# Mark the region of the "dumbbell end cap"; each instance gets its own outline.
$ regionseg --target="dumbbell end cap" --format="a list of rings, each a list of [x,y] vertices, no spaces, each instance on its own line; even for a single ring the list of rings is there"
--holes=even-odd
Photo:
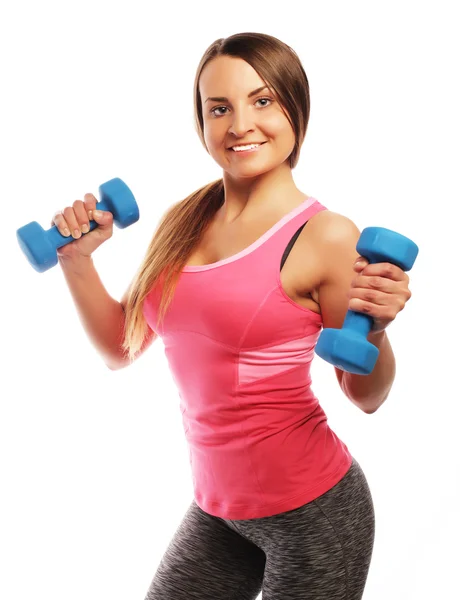
[[[362,337],[349,330],[341,329],[326,328],[322,332],[316,345],[315,352],[319,356],[336,367],[347,372],[363,375],[367,375],[371,373],[377,360],[379,353],[378,348]]]
[[[137,203],[131,190],[125,182],[121,178],[116,177],[104,183],[99,186],[99,192],[102,203],[106,204],[114,215],[114,222],[118,228],[123,229],[133,224],[139,220],[140,215]]]
[[[357,244],[356,248],[359,254],[367,258],[371,263],[388,262],[396,265],[406,272],[412,268],[418,254],[419,250],[418,246],[409,238],[392,230],[380,227],[366,227],[362,232]]]
[[[57,258],[56,249],[48,242],[43,229],[38,222],[34,221],[17,229],[16,234],[19,245],[22,251],[30,264],[37,272],[41,273],[51,268],[57,264]]]

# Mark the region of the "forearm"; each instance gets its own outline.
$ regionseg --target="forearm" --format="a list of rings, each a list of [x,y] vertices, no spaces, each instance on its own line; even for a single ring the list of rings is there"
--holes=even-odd
[[[379,349],[379,355],[373,371],[368,375],[361,375],[344,372],[341,383],[342,389],[348,398],[363,411],[369,414],[374,412],[381,406],[388,396],[392,386],[395,376],[395,358],[388,338],[385,331],[377,333],[370,333],[367,339]]]

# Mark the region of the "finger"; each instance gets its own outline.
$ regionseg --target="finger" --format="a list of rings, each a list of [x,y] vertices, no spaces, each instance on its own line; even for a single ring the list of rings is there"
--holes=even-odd
[[[360,288],[365,289],[376,290],[388,293],[395,293],[400,287],[400,283],[394,280],[383,277],[376,275],[371,276],[367,275],[361,274],[354,278],[351,285],[352,288]]]
[[[93,217],[93,211],[96,209],[97,201],[96,197],[92,194],[88,193],[84,195],[84,202],[86,211],[88,215],[89,220],[94,220]]]
[[[359,298],[352,298],[349,302],[349,309],[356,312],[362,312],[376,319],[386,320],[391,321],[395,319],[397,315],[405,306],[386,305],[384,304],[378,304],[371,302],[365,301]]]
[[[94,220],[102,227],[111,227],[113,224],[113,215],[110,211],[106,211],[96,210],[93,213]]]
[[[73,207],[67,207],[63,210],[63,214],[66,221],[71,234],[77,240],[81,235],[80,225],[79,224],[76,216]]]
[[[354,271],[357,273],[361,273],[366,267],[368,263],[367,262],[363,262],[359,261],[361,262],[355,262],[353,266]]]
[[[354,268],[361,270],[366,267],[369,263],[369,261],[365,258],[361,256],[359,256],[356,260],[354,264]]]
[[[397,266],[387,262],[382,262],[380,263],[374,263],[368,264],[365,268],[361,273],[362,275],[371,276],[377,276],[393,280],[394,281],[404,281],[407,277],[406,273],[400,268]]]
[[[388,306],[394,304],[394,296],[393,294],[380,291],[374,289],[354,288],[350,296],[350,300],[356,301],[363,302],[367,304],[374,304],[380,306]]]
[[[76,200],[73,204],[74,211],[78,224],[79,228],[82,233],[88,233],[89,229],[89,218],[85,206],[84,202],[81,200]]]
[[[70,230],[67,223],[62,211],[57,211],[55,214],[51,223],[51,225],[56,227],[61,234],[66,237],[70,236]]]

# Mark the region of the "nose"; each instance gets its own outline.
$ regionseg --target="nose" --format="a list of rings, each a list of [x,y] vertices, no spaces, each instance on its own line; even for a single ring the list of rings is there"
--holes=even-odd
[[[231,123],[229,129],[229,133],[237,137],[243,137],[247,132],[254,131],[254,124],[253,119],[249,111],[239,110],[234,109],[232,114],[232,118]]]

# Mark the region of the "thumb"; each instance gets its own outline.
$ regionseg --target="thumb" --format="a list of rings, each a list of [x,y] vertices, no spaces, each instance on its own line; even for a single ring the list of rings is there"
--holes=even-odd
[[[363,257],[361,256],[356,259],[356,260],[353,267],[355,271],[361,271],[370,263]]]
[[[111,224],[113,220],[113,216],[111,212],[107,211],[95,210],[93,212],[93,217],[97,224],[102,226],[106,225],[106,226]]]

